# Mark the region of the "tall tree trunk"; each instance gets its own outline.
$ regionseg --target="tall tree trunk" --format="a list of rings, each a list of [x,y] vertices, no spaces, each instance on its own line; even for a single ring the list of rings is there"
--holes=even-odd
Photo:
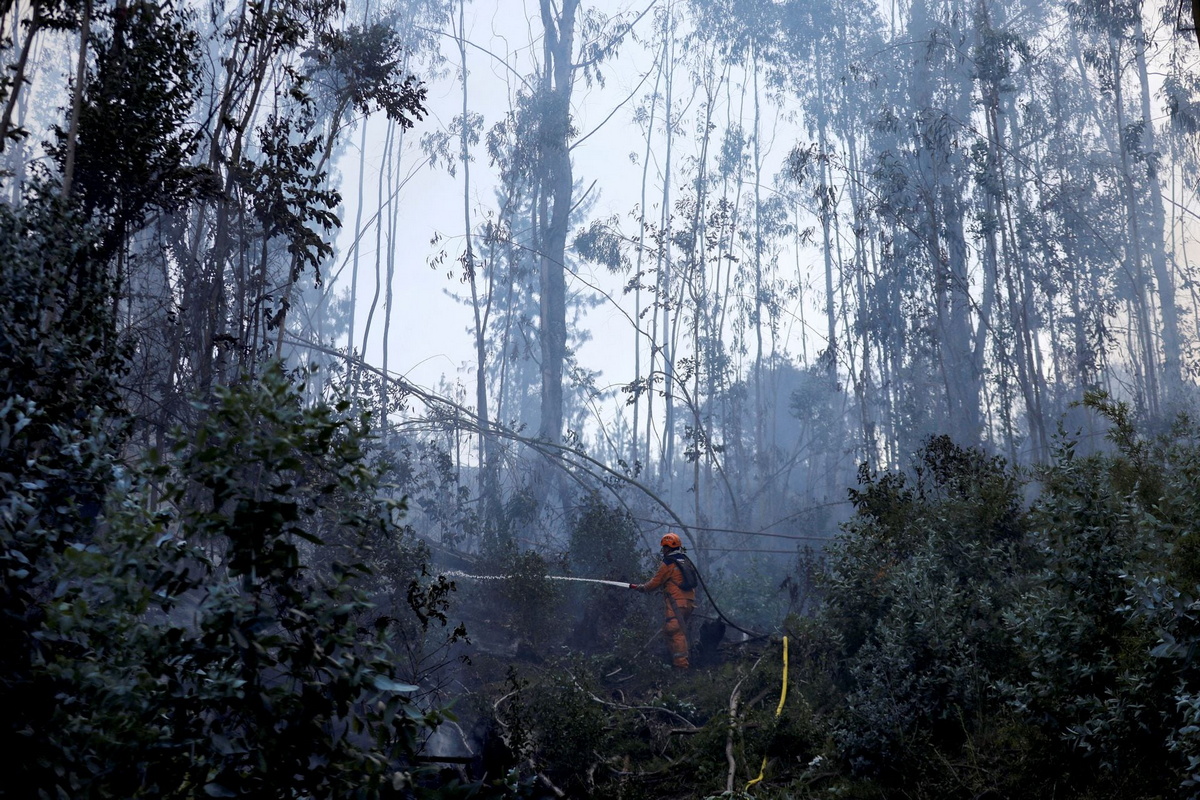
[[[675,394],[673,321],[678,309],[672,282],[672,237],[671,190],[674,135],[673,103],[674,71],[674,43],[673,39],[674,21],[671,5],[668,1],[663,28],[663,72],[665,80],[664,130],[666,143],[659,232],[661,239],[658,256],[658,269],[659,287],[656,297],[662,313],[662,339],[661,344],[663,373],[664,426],[659,468],[659,478],[663,486],[670,490],[674,473],[674,426]]]
[[[694,186],[695,204],[691,226],[691,237],[689,261],[690,281],[693,293],[692,336],[692,353],[695,361],[692,371],[691,406],[694,427],[692,485],[694,508],[693,523],[697,526],[704,526],[703,501],[710,495],[701,479],[703,474],[711,485],[716,455],[711,445],[712,424],[711,397],[707,398],[710,405],[706,415],[702,406],[701,375],[706,371],[711,373],[715,365],[715,355],[711,350],[711,344],[705,344],[705,332],[710,319],[707,277],[707,249],[708,157],[713,127],[713,107],[715,99],[714,74],[711,61],[702,54],[700,59],[705,59],[701,82],[705,92],[703,123],[701,129],[701,143]]]
[[[1163,390],[1167,399],[1175,398],[1182,386],[1181,345],[1178,312],[1176,304],[1174,278],[1169,267],[1166,249],[1166,229],[1162,187],[1158,167],[1155,125],[1151,111],[1151,91],[1146,60],[1147,41],[1140,13],[1136,17],[1134,29],[1135,58],[1139,80],[1141,121],[1143,125],[1142,139],[1148,158],[1149,195],[1145,204],[1148,208],[1148,229],[1147,234],[1152,271],[1157,287],[1162,326],[1163,370]]]
[[[539,436],[550,443],[561,443],[564,414],[563,371],[566,354],[565,256],[573,183],[569,144],[571,124],[570,103],[573,80],[572,53],[579,0],[564,0],[558,10],[552,0],[539,0],[544,33],[541,91],[543,112],[539,123],[538,138],[541,189],[539,194],[540,260],[539,284],[540,294],[541,414]]]
[[[366,147],[368,118],[363,117],[361,124],[357,186],[357,204],[354,228],[354,236],[351,267],[350,305],[348,322],[347,341],[348,355],[353,356],[355,345],[355,326],[358,303],[358,290],[360,247],[363,234],[362,221],[365,194],[364,190],[366,163],[365,153]],[[358,372],[356,362],[353,358],[349,363],[347,381],[352,387],[357,385]],[[352,391],[351,396],[357,397],[357,391]]]
[[[401,131],[396,148],[387,164],[389,191],[389,207],[387,237],[381,364],[383,375],[379,384],[380,412],[380,440],[382,448],[386,453],[389,447],[390,429],[389,415],[390,409],[389,376],[390,336],[394,305],[394,284],[396,253],[399,242],[398,232],[399,228],[400,204],[396,200],[403,180],[398,165],[403,155],[403,131]]]
[[[364,359],[366,356],[370,333],[374,317],[383,287],[382,267],[384,250],[383,243],[384,212],[390,207],[391,199],[385,200],[389,186],[389,182],[382,164],[390,164],[393,157],[393,150],[396,146],[396,130],[398,126],[388,122],[381,168],[377,176],[377,203],[375,257],[374,261],[375,289],[365,322],[362,336],[361,353]]]
[[[1129,243],[1127,264],[1132,283],[1132,297],[1137,312],[1133,321],[1137,331],[1144,381],[1144,401],[1149,412],[1156,416],[1160,399],[1158,381],[1158,352],[1151,326],[1151,308],[1147,295],[1149,280],[1145,273],[1142,225],[1130,159],[1124,104],[1124,97],[1120,59],[1120,48],[1115,36],[1110,35],[1108,45],[1113,84],[1115,120],[1120,137],[1119,146],[1120,165],[1126,209]],[[1138,354],[1131,351],[1130,358],[1136,358]]]
[[[32,8],[32,17],[16,65],[12,68],[13,74],[12,81],[0,121],[0,152],[4,151],[9,141],[9,135],[13,128],[13,116],[19,99],[26,95],[22,90],[27,81],[28,62],[35,42],[45,23],[40,4],[35,3]],[[19,25],[14,23],[13,42],[17,40]],[[14,18],[19,20],[19,9],[14,8]]]
[[[772,446],[768,443],[764,428],[767,413],[765,400],[764,373],[763,315],[765,290],[763,276],[764,237],[762,224],[763,208],[761,193],[762,182],[761,109],[759,80],[760,64],[758,47],[755,46],[751,62],[753,90],[753,159],[754,233],[753,248],[754,282],[753,319],[755,342],[754,382],[755,392],[755,460],[760,478],[759,486],[769,494],[773,493],[768,484],[773,471]],[[820,125],[825,125],[823,115]]]
[[[465,0],[459,0],[456,36],[460,60],[462,97],[462,123],[460,127],[460,161],[463,172],[463,215],[465,250],[463,266],[470,286],[474,327],[474,339],[476,358],[476,412],[478,431],[478,454],[479,488],[483,502],[485,527],[491,528],[498,524],[500,511],[499,492],[495,473],[496,465],[490,428],[487,389],[487,369],[486,336],[491,299],[490,281],[486,298],[481,298],[479,288],[479,265],[476,261],[473,245],[470,205],[471,182],[470,177],[468,78],[465,31]]]
[[[829,145],[826,119],[823,114],[818,116],[818,138],[820,173],[817,202],[822,232],[822,245],[824,272],[826,331],[827,346],[823,356],[826,361],[826,373],[836,381],[837,351],[833,250],[831,224],[833,211],[828,158]],[[826,94],[823,64],[819,55],[815,60],[817,91],[823,105]]]
[[[657,109],[658,91],[662,75],[662,63],[657,65],[655,86],[651,96],[651,103],[646,131],[646,140],[643,158],[636,253],[634,270],[635,286],[635,306],[634,321],[635,325],[634,356],[635,384],[641,386],[641,346],[640,324],[642,317],[642,287],[645,250],[647,186],[650,167],[651,146]],[[630,465],[633,469],[641,457],[638,444],[639,424],[639,414],[641,406],[641,392],[636,392],[632,395],[633,411],[630,446]],[[644,466],[648,467],[650,463],[650,438],[647,430]],[[650,333],[651,354],[653,352],[654,328]],[[647,388],[647,402],[654,393]]]

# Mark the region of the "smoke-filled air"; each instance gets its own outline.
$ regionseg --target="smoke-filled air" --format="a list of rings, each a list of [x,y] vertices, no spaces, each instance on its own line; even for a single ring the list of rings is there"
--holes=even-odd
[[[0,0],[0,764],[0,800],[581,798],[605,800],[1164,800],[1200,794],[1200,0]]]

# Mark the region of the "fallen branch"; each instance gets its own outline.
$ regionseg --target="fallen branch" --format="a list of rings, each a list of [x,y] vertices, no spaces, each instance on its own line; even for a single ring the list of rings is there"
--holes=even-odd
[[[772,693],[774,687],[768,687],[764,689],[750,701],[745,705],[750,708],[754,708],[764,700]]]
[[[732,794],[736,771],[736,762],[734,754],[734,733],[736,729],[738,700],[740,696],[740,689],[745,678],[743,677],[735,686],[731,694],[729,704],[729,723],[727,733],[725,750],[728,767],[726,787],[726,794]]]
[[[736,775],[736,760],[734,754],[734,733],[750,726],[739,726],[737,714],[741,687],[745,679],[753,674],[763,660],[765,653],[757,659],[748,672],[739,679],[731,694],[729,706],[729,722],[725,749],[728,767],[726,790],[726,794],[732,794]],[[765,692],[751,701],[750,706],[754,707],[765,696]]]
[[[537,776],[542,783],[555,794],[556,797],[563,798],[566,796],[565,792],[553,784],[547,776],[538,771]]]
[[[657,769],[648,771],[635,771],[628,769],[629,759],[627,755],[624,760],[626,768],[622,770],[605,760],[604,765],[617,777],[638,779],[653,778],[661,778],[667,775],[679,765],[685,762],[686,758],[673,759]]]
[[[697,732],[701,730],[690,720],[678,713],[662,706],[632,706],[605,700],[584,688],[573,674],[568,672],[575,687],[585,694],[595,702],[601,705],[624,710],[632,710],[656,712],[662,712],[675,718],[688,726],[689,732]]]

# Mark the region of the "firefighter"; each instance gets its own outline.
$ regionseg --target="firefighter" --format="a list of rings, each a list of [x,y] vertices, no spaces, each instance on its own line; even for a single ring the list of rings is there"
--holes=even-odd
[[[685,554],[680,537],[671,531],[661,538],[662,564],[651,580],[644,584],[634,586],[638,591],[647,592],[662,588],[665,608],[665,622],[662,630],[667,640],[674,668],[683,670],[690,668],[687,632],[688,621],[695,606],[695,590],[698,583],[698,575],[694,566]]]

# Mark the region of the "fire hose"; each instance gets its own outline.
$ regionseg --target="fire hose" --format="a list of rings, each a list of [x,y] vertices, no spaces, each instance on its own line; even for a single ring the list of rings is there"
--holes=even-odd
[[[784,708],[787,695],[788,683],[788,638],[785,634],[782,639],[782,687],[779,702],[775,714],[777,721]],[[764,754],[758,776],[753,779],[746,784],[745,790],[748,791],[750,787],[764,780],[768,757]]]
[[[761,634],[750,631],[736,624],[725,615],[717,604],[702,577],[698,575],[700,584],[719,618],[731,627],[755,639],[767,638],[769,634]],[[553,580],[593,583],[627,589],[636,589],[638,584],[609,580],[563,576],[546,575],[542,578]],[[474,575],[458,571],[448,571],[441,573],[449,577],[456,577],[474,580],[505,580],[514,577],[507,575]]]

